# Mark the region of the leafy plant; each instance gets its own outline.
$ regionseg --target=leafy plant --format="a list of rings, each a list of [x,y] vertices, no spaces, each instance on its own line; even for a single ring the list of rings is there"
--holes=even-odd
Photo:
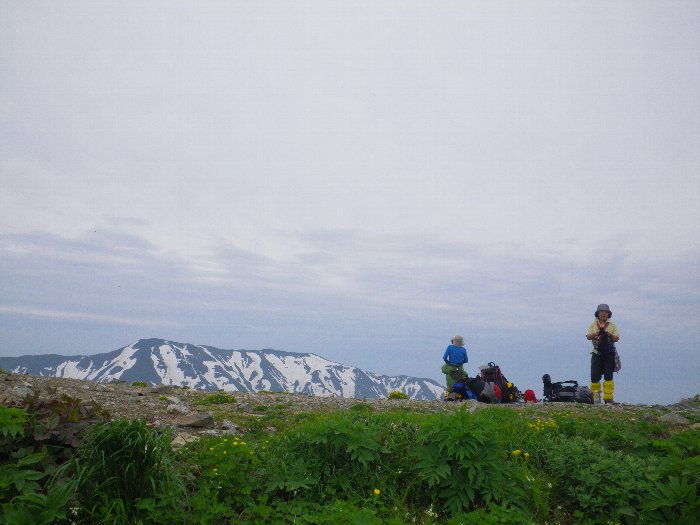
[[[686,478],[671,476],[667,482],[658,483],[649,490],[642,508],[640,523],[679,525],[694,525],[700,522],[700,499],[698,492],[700,486],[697,481],[691,482]]]
[[[454,516],[480,507],[496,505],[524,512],[531,498],[524,468],[516,463],[505,461],[502,454],[503,446],[498,427],[488,420],[479,421],[471,414],[462,410],[453,415],[439,415],[432,418],[421,430],[419,441],[412,454],[414,458],[419,477],[432,489],[430,503],[445,509]]]
[[[608,449],[587,439],[579,437],[562,437],[551,442],[546,454],[546,465],[556,478],[555,488],[563,496],[574,503],[581,515],[596,523],[603,523],[610,519],[620,519],[624,516],[635,516],[646,496],[658,478],[658,461],[651,457],[641,458]]]
[[[75,479],[64,479],[57,471],[58,465],[73,454],[74,448],[81,440],[84,429],[94,421],[104,421],[105,414],[99,407],[65,395],[58,398],[42,399],[36,394],[15,402],[23,408],[0,406],[0,449],[2,453],[0,457],[0,524],[14,525],[51,523],[65,518],[67,503],[73,495],[76,483]]]
[[[202,398],[195,401],[195,405],[209,405],[218,404],[235,403],[236,399],[234,396],[223,391],[219,391],[219,392],[208,394]]]
[[[132,386],[141,387],[148,387],[149,385],[149,384],[143,381],[135,381],[131,383]]]
[[[409,399],[409,397],[406,393],[399,391],[393,391],[388,395],[388,399]]]
[[[256,502],[257,490],[255,490],[260,462],[257,454],[252,446],[246,441],[237,436],[231,437],[204,437],[187,447],[181,455],[188,465],[192,475],[188,477],[190,482],[197,485],[205,484],[209,501],[221,504],[226,509],[225,516],[241,513],[242,510]]]
[[[27,414],[25,410],[18,408],[11,408],[0,405],[0,433],[3,438],[9,438],[13,439],[18,436],[22,436],[24,432],[24,428],[27,418]]]

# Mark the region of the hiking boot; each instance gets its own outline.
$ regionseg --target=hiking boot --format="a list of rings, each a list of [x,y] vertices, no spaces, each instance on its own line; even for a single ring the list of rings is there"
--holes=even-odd
[[[606,404],[614,405],[618,405],[619,403],[614,401],[613,399],[605,399],[604,402]]]
[[[601,404],[601,394],[600,392],[596,392],[592,394],[593,396],[593,403],[596,404]]]

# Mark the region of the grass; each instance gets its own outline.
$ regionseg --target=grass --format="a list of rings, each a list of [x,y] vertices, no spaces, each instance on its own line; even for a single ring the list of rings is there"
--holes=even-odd
[[[223,391],[207,394],[202,397],[198,399],[193,403],[196,405],[208,405],[227,404],[236,402],[235,396]]]
[[[469,414],[466,404],[442,413],[426,413],[421,406],[379,411],[371,404],[359,401],[343,411],[316,410],[299,413],[282,397],[254,408],[255,414],[240,413],[226,393],[219,392],[200,396],[219,420],[227,418],[245,429],[245,436],[204,437],[177,451],[170,450],[170,436],[149,427],[145,422],[120,420],[93,428],[68,464],[59,469],[61,483],[37,477],[31,498],[61,493],[45,523],[95,523],[312,524],[383,524],[456,525],[461,523],[498,524],[692,524],[700,522],[700,431],[658,422],[661,412],[644,407],[613,411],[573,405],[491,407]],[[0,421],[0,435],[5,442],[20,439],[23,419],[8,411]],[[0,465],[0,496],[4,476],[32,476],[34,466],[6,458]],[[0,525],[10,510],[11,501],[0,502]],[[13,485],[12,497],[17,503],[17,487]]]

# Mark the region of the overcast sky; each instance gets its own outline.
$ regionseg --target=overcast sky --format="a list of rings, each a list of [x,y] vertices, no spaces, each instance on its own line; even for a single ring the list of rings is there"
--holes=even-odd
[[[274,349],[307,352],[383,374],[443,378],[439,372],[443,350],[455,333],[465,336],[472,374],[482,362],[496,361],[521,390],[532,388],[541,396],[541,374],[589,383],[589,343],[583,338],[598,303],[609,302],[622,337],[618,346],[624,368],[616,377],[618,401],[670,403],[700,392],[700,3],[696,1],[339,1],[41,2],[0,0],[0,355],[97,353],[115,350],[141,338],[154,337],[232,349]]]

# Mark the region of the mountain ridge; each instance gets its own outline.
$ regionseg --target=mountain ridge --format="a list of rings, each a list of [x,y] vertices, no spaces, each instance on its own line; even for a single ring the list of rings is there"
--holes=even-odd
[[[234,392],[253,392],[263,390],[309,394],[317,396],[333,396],[359,398],[381,398],[396,390],[403,392],[411,399],[420,400],[439,399],[444,391],[443,387],[432,379],[411,377],[406,375],[392,376],[376,374],[348,365],[331,361],[312,353],[288,352],[273,349],[253,350],[227,350],[205,345],[175,342],[167,339],[147,338],[110,352],[87,355],[64,356],[56,354],[31,355],[16,357],[0,357],[0,367],[15,373],[91,380],[100,383],[116,380],[131,381],[143,381],[152,385],[160,384],[182,386],[206,390],[224,390]]]

